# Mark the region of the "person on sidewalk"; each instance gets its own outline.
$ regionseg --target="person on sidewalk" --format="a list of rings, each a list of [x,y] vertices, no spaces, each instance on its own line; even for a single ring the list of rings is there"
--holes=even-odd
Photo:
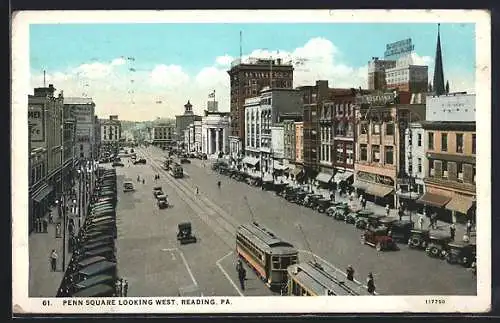
[[[346,270],[346,275],[348,280],[353,281],[354,279],[354,270],[352,266],[350,265],[349,265]]]
[[[389,204],[386,204],[385,211],[387,217],[389,217],[390,211],[390,209]]]
[[[425,229],[423,228],[424,224],[424,216],[421,214],[420,213],[418,220],[420,230],[421,230]]]
[[[471,220],[468,220],[466,226],[466,231],[468,236],[470,236],[470,234],[472,230],[472,224]]]
[[[115,283],[115,293],[117,297],[120,297],[121,295],[121,286],[120,281],[118,278]]]
[[[49,212],[49,223],[52,224],[54,223],[53,218],[53,214],[51,209]]]
[[[369,293],[373,295],[375,292],[375,287],[373,275],[371,272],[368,274],[367,283],[367,289]]]
[[[57,268],[57,263],[58,255],[55,249],[53,249],[50,255],[50,259],[51,269],[54,273],[55,272]]]
[[[126,279],[123,284],[123,296],[126,297],[127,297],[128,291],[128,282]]]
[[[60,238],[61,236],[61,224],[59,223],[56,224],[55,232],[56,238]]]
[[[366,209],[367,200],[366,202],[366,200],[363,196],[362,203],[362,208],[365,209]]]
[[[43,220],[43,231],[44,233],[48,233],[48,221],[45,217]]]
[[[454,223],[452,223],[449,228],[450,232],[450,237],[453,242],[455,240],[455,236],[456,228]]]
[[[196,194],[197,196],[199,193],[199,188],[197,185],[195,190]]]
[[[404,214],[404,211],[402,207],[400,206],[398,210],[399,221],[400,220],[401,222]]]

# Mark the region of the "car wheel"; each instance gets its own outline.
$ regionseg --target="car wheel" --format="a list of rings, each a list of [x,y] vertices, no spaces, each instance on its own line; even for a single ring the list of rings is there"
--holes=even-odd
[[[378,242],[375,247],[377,251],[381,251],[382,250],[382,246],[380,242]]]
[[[433,246],[430,250],[430,254],[434,257],[438,257],[439,256],[439,252],[438,248],[434,247]]]

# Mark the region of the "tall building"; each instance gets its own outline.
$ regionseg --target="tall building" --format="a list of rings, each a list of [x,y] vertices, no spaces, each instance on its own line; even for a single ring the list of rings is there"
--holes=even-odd
[[[411,57],[406,58],[402,58],[397,61],[395,67],[386,70],[386,83],[387,89],[397,89],[398,91],[402,91],[414,93],[420,93],[427,92],[428,88],[428,66],[417,65],[413,65],[411,61]]]
[[[290,64],[282,64],[281,59],[260,59],[250,58],[247,62],[243,63],[239,59],[232,62],[229,72],[231,89],[230,96],[231,129],[230,144],[230,150],[231,154],[242,154],[244,150],[245,120],[245,108],[244,110],[245,99],[257,96],[262,89],[267,86],[274,88],[293,88],[293,66]]]
[[[117,155],[119,147],[120,139],[122,136],[122,130],[121,123],[116,115],[111,115],[108,119],[104,119],[100,120],[100,126],[101,136],[100,134],[101,142],[101,147],[102,149],[110,151],[116,155]]]
[[[377,57],[373,57],[371,61],[368,62],[368,90],[383,90],[387,88],[386,79],[386,70],[392,68],[396,66],[396,60],[384,60]]]
[[[95,104],[91,98],[68,97],[64,99],[64,104],[70,111],[76,123],[76,154],[75,158],[81,160],[85,159],[90,160],[95,158],[94,154],[96,149],[95,144]]]
[[[162,123],[158,123],[153,125],[152,129],[153,133],[152,144],[159,147],[164,148],[174,145],[175,139],[174,135],[175,129],[172,124]]]
[[[434,72],[433,83],[433,89],[436,95],[441,95],[445,93],[445,87],[443,67],[442,61],[442,57],[440,37],[440,24],[438,24],[438,30],[437,41]]]
[[[181,115],[176,115],[176,120],[175,125],[176,129],[175,134],[176,132],[176,138],[177,142],[184,142],[184,130],[186,130],[190,124],[194,122],[196,120],[201,121],[201,116],[198,116],[193,113],[192,105],[189,100],[188,101],[184,106],[184,113]]]

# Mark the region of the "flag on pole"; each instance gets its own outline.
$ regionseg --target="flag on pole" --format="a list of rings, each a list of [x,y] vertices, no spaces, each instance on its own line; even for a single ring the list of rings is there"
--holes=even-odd
[[[215,98],[215,90],[207,96],[210,98]]]

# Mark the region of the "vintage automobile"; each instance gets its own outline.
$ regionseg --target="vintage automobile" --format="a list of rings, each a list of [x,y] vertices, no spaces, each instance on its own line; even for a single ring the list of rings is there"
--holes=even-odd
[[[139,164],[146,164],[146,159],[142,158],[138,159],[133,162],[134,165]]]
[[[425,250],[430,240],[430,235],[429,230],[421,229],[412,229],[410,232],[410,236],[408,240],[408,245],[410,248],[417,249],[423,249]]]
[[[446,234],[442,234],[435,232],[431,232],[429,236],[429,242],[425,251],[426,251],[427,255],[431,257],[444,259],[448,252],[448,244],[451,240],[450,236]]]
[[[448,252],[446,256],[446,261],[451,264],[459,264],[465,267],[471,267],[472,263],[476,261],[476,245],[466,242],[459,241],[457,242],[452,242],[448,243]]]
[[[396,218],[392,217],[384,217],[379,219],[378,220],[378,225],[385,226],[390,230],[391,236],[394,240],[399,241],[407,242],[410,236],[411,231],[413,227],[413,222],[406,220],[400,220]]]
[[[178,239],[182,245],[183,244],[196,243],[197,239],[192,233],[191,223],[190,222],[186,222],[178,225],[177,241]]]
[[[161,209],[168,208],[169,204],[168,203],[167,196],[164,194],[160,194],[156,196],[157,200],[157,205],[159,209]]]
[[[192,162],[187,158],[181,158],[180,160],[180,164],[189,164]]]
[[[345,217],[345,222],[351,224],[355,224],[358,218],[362,218],[374,214],[372,211],[366,210],[359,210],[357,211],[348,213]]]
[[[377,251],[390,250],[397,250],[398,248],[396,243],[392,237],[388,235],[388,229],[384,227],[373,228],[369,227],[371,228],[366,229],[361,236],[361,243],[370,245],[375,247]]]
[[[317,201],[317,203],[316,210],[320,213],[325,213],[327,209],[331,206],[333,202],[330,199],[322,198]]]
[[[118,161],[114,161],[112,164],[112,167],[124,167],[124,164],[122,162]]]
[[[157,186],[153,188],[153,194],[155,198],[157,198],[159,194],[160,195],[163,194],[162,188],[161,186]]]
[[[361,229],[365,229],[369,226],[376,227],[378,226],[378,222],[382,217],[383,219],[384,215],[376,214],[370,211],[358,211],[358,215],[354,224],[356,228]]]
[[[333,216],[334,219],[344,221],[347,215],[350,211],[348,204],[344,202],[337,202],[335,206],[330,212],[330,216]]]
[[[134,191],[135,189],[134,190],[134,185],[132,181],[128,180],[129,181],[124,181],[123,186],[123,192],[125,192]]]

